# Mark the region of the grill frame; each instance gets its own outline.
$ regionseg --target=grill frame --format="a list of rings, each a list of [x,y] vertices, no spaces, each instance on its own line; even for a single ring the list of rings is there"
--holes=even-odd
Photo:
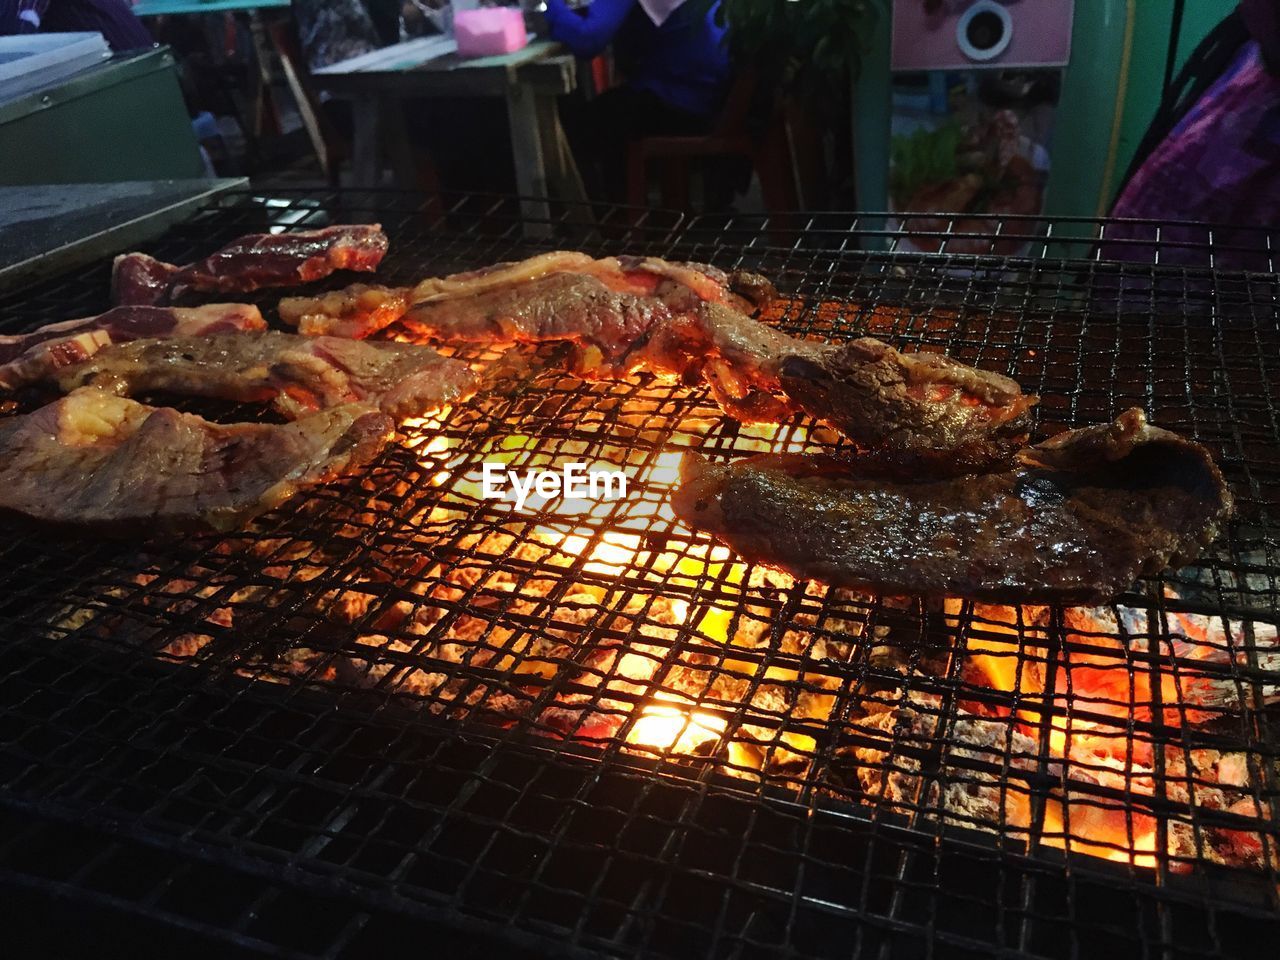
[[[778,615],[851,613],[866,631],[849,660],[814,663],[780,649],[777,625],[764,649],[736,652],[760,686],[769,667],[806,667],[839,680],[830,722],[807,771],[779,783],[728,777],[711,762],[672,761],[538,735],[536,714],[501,729],[479,713],[434,719],[410,698],[325,679],[319,663],[264,684],[244,677],[272,670],[258,655],[277,636],[346,659],[409,664],[420,652],[369,651],[325,636],[323,613],[306,612],[318,593],[358,577],[375,550],[402,547],[425,486],[421,481],[353,535],[325,519],[351,497],[349,484],[319,491],[269,518],[263,536],[300,534],[323,550],[328,571],[185,662],[140,655],[137,643],[47,625],[69,598],[96,599],[114,615],[176,633],[216,611],[236,577],[263,577],[267,561],[212,555],[200,541],[162,546],[141,562],[128,547],[17,536],[2,547],[0,726],[0,881],[36,904],[61,897],[110,919],[118,914],[217,943],[277,956],[351,956],[422,933],[464,950],[564,954],[929,956],[935,952],[1076,957],[1116,943],[1161,956],[1244,955],[1257,937],[1278,930],[1275,865],[1250,875],[1203,866],[1183,876],[1163,853],[1154,872],[1025,842],[1011,825],[993,835],[940,818],[928,802],[858,805],[826,788],[838,741],[867,736],[855,714],[869,699],[938,692],[937,722],[945,731],[977,693],[961,672],[983,641],[1003,642],[1025,670],[1038,658],[1025,624],[1010,639],[969,603],[955,617],[919,604],[810,598],[802,589],[752,597]],[[1242,515],[1199,571],[1143,580],[1122,602],[1145,612],[1164,641],[1178,612],[1277,623],[1277,407],[1270,393],[1280,329],[1276,277],[1213,268],[1243,252],[1208,228],[1012,218],[903,225],[882,214],[798,214],[783,218],[697,217],[609,208],[594,227],[572,206],[554,206],[548,222],[524,220],[514,198],[427,199],[389,192],[246,193],[223,197],[146,249],[180,263],[265,223],[383,220],[393,242],[380,282],[402,282],[560,246],[677,256],[760,270],[808,307],[782,315],[791,332],[843,336],[867,330],[1008,373],[1042,396],[1037,433],[1108,418],[1134,402],[1213,448],[1241,501]],[[1234,735],[1171,734],[1157,722],[1144,735],[1163,746],[1247,746],[1260,765],[1250,778],[1267,844],[1277,842],[1276,718],[1254,701]],[[106,263],[0,295],[6,332],[106,308]],[[499,414],[445,421],[461,449],[479,452],[508,422],[541,423],[540,443],[568,443],[545,410],[586,396],[576,383],[544,373],[539,391],[499,401]],[[680,585],[669,573],[623,577],[623,592],[742,606],[731,585],[705,572]],[[596,386],[595,394],[713,417],[714,407],[679,388],[638,384]],[[917,760],[942,779],[955,775],[955,743],[905,744],[895,734],[886,767]],[[933,653],[943,659],[941,676],[889,673],[868,660],[882,626],[913,668]],[[1245,699],[1280,672],[1236,650],[1221,675]],[[1050,614],[1045,670],[1066,670],[1087,639],[1068,640],[1060,611]],[[1048,722],[1040,722],[1030,791],[1041,810],[1053,783]],[[726,661],[725,652],[683,630],[663,647],[666,667],[693,652]],[[186,610],[172,588],[197,564],[215,593]],[[1162,665],[1198,677],[1201,664],[1131,651],[1125,657],[1156,679]],[[525,585],[546,570],[515,557],[483,559]],[[577,687],[564,668],[535,688],[542,704]],[[1103,254],[1127,246],[1152,250],[1156,264],[1113,264]],[[1100,796],[1181,813],[1176,802],[1101,789]],[[989,780],[1010,770],[1009,738],[1002,755],[969,767]],[[572,580],[608,591],[616,576],[588,571],[579,557]],[[488,614],[490,625],[529,627],[510,603]],[[742,450],[735,428],[719,426],[711,451]],[[1186,806],[1197,837],[1224,817]],[[396,450],[376,470],[412,472],[414,457]],[[477,558],[437,541],[432,554],[462,565]],[[472,685],[498,686],[502,670],[471,669]],[[1107,354],[1142,357],[1131,380],[1118,359],[1095,367]],[[503,518],[477,503],[462,528]],[[989,698],[1016,713],[1038,705],[1006,694]],[[667,441],[627,441],[652,462]],[[129,581],[146,563],[161,564],[157,581]],[[103,574],[130,591],[106,603]],[[34,910],[30,933],[48,938],[47,915]],[[593,524],[584,551],[612,528],[607,518]],[[1094,309],[1086,316],[1059,309],[1080,297]],[[451,604],[455,620],[484,591]],[[1021,257],[994,253],[1002,242],[1017,242]],[[1166,586],[1203,596],[1173,601]],[[283,902],[288,920],[262,921]]]

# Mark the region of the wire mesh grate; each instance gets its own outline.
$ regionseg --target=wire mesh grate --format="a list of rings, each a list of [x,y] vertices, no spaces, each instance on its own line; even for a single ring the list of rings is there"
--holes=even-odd
[[[311,492],[234,536],[132,544],[79,542],[18,533],[1,544],[0,881],[33,905],[31,927],[49,924],[37,904],[64,897],[102,920],[124,914],[178,935],[278,956],[344,956],[446,935],[457,953],[904,957],[949,954],[1091,957],[1102,948],[1174,956],[1243,956],[1276,925],[1277,842],[1277,521],[1280,431],[1271,394],[1280,335],[1275,276],[1221,268],[1247,247],[1105,222],[961,221],[904,224],[871,215],[700,218],[554,207],[539,221],[508,197],[430,200],[394,193],[331,192],[224,198],[147,251],[181,263],[249,230],[380,220],[393,241],[379,281],[398,284],[562,246],[700,260],[766,273],[784,293],[771,318],[793,332],[833,338],[872,334],[1007,373],[1041,396],[1036,434],[1108,419],[1131,405],[1212,448],[1238,497],[1238,518],[1202,559],[1099,608],[1017,607],[877,596],[802,582],[744,562],[676,523],[665,505],[683,449],[723,458],[763,450],[829,449],[843,441],[804,420],[751,428],[725,419],[702,391],[645,379],[587,384],[563,373],[555,349],[527,354],[500,391],[408,425],[366,475]],[[596,505],[540,499],[521,512],[479,495],[478,464],[489,459],[519,470],[587,460],[626,471],[628,497]],[[105,308],[108,269],[104,263],[5,294],[5,326],[15,330]],[[1141,242],[1147,263],[1114,260],[1121,234]]]

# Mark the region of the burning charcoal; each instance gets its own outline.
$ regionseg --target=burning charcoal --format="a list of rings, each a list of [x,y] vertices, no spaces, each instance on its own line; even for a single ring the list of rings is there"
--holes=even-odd
[[[1166,616],[1167,631],[1161,628],[1156,662],[1165,722],[1176,726],[1208,723],[1253,707],[1256,697],[1264,703],[1280,702],[1280,682],[1264,683],[1245,677],[1240,671],[1251,670],[1250,653],[1261,671],[1280,675],[1280,654],[1275,625],[1243,622],[1173,611]],[[1149,718],[1155,699],[1149,662],[1150,634],[1145,611],[1125,607],[1069,608],[1064,611],[1064,624],[1068,629],[1067,660],[1074,696],[1089,698],[1096,709],[1126,715],[1133,708],[1138,718]]]
[[[1266,869],[1263,834],[1274,864],[1278,863],[1276,837],[1269,826],[1270,814],[1255,800],[1246,754],[1238,752],[1222,752],[1206,749],[1183,751],[1171,747],[1166,750],[1166,774],[1169,800],[1201,810],[1218,810],[1256,822],[1256,829],[1208,825],[1204,821],[1209,818],[1190,811],[1169,822],[1169,853],[1180,861],[1176,866],[1186,870],[1190,862],[1204,860],[1226,866]]]
[[[848,729],[859,738],[884,736],[891,739],[884,747],[858,745],[840,748],[839,753],[856,764],[856,778],[870,802],[901,809],[921,808],[926,816],[941,816],[944,822],[987,830],[1025,829],[1029,823],[1029,789],[1016,772],[1030,773],[1037,767],[1037,742],[1016,729],[1007,721],[983,718],[959,711],[944,731],[940,728],[939,699],[933,694],[910,693],[907,703],[871,714]]]
[[[189,633],[180,635],[167,643],[156,652],[159,656],[177,659],[188,659],[196,657],[214,638],[206,634],[199,634]]]
[[[650,682],[668,654],[667,648],[660,643],[645,643],[646,639],[669,642],[675,639],[675,630],[668,626],[678,624],[682,620],[674,604],[665,598],[657,598],[649,605],[637,597],[613,618],[610,630],[627,630],[629,635],[624,641],[610,637],[591,642],[573,656],[565,689],[573,691],[559,696],[555,704],[544,709],[538,719],[539,724],[564,736],[596,741],[613,737],[649,690]],[[580,692],[581,687],[596,688],[592,693]],[[617,693],[627,695],[618,700]]]
[[[935,695],[912,692],[908,697],[909,703],[869,705],[866,713],[849,723],[844,733],[859,742],[837,744],[833,766],[838,784],[848,782],[858,790],[869,803],[884,803],[892,807],[912,803],[918,787],[918,762],[893,757],[898,731],[908,738],[928,739],[936,725],[939,700]],[[877,741],[875,745],[867,744],[867,740]]]
[[[391,658],[387,655],[422,656],[421,645],[412,635],[413,631],[411,625],[407,637],[392,637],[376,634],[363,635],[357,639],[353,655],[340,657],[335,662],[335,679],[339,682],[367,688],[382,688],[418,698],[431,698],[448,679],[445,673],[428,669],[429,661],[423,659],[424,667],[408,666],[397,656]]]

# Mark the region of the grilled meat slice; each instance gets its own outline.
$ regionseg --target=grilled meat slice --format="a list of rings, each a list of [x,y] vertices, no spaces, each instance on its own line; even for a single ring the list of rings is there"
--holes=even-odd
[[[780,344],[793,342],[780,332],[722,304],[684,297],[679,301],[612,290],[596,277],[573,273],[557,273],[514,287],[499,287],[465,298],[433,300],[416,304],[404,318],[405,327],[421,336],[457,341],[488,343],[522,343],[571,342],[576,348],[574,371],[589,379],[608,379],[643,370],[693,383],[705,380],[725,412],[743,421],[776,421],[788,410],[769,393],[779,386],[772,361]]]
[[[766,278],[743,271],[726,272],[708,264],[637,256],[623,256],[594,259],[585,254],[569,251],[554,251],[521,261],[502,263],[478,270],[421,281],[413,290],[410,298],[413,303],[468,297],[502,288],[513,288],[557,274],[569,274],[596,278],[610,290],[641,296],[693,296],[705,302],[726,303],[746,312],[764,307],[776,296],[776,291]]]
[[[591,259],[582,254],[558,252],[420,284],[413,292],[360,286],[314,298],[294,298],[281,301],[280,316],[310,334],[330,331],[362,337],[402,316],[405,327],[422,337],[479,343],[540,343],[563,341],[576,345],[576,373],[595,379],[612,378],[643,370],[692,384],[705,382],[723,411],[739,420],[775,422],[798,408],[829,423],[879,458],[884,468],[901,473],[959,474],[1008,465],[1027,439],[1034,396],[1025,396],[1014,381],[935,354],[905,355],[878,340],[866,338],[846,344],[823,345],[796,339],[747,315],[739,290],[763,304],[775,295],[767,280],[748,274],[726,274],[709,266],[638,257]]]
[[[778,373],[783,392],[809,414],[823,420],[875,456],[896,473],[938,476],[979,472],[1008,465],[1029,437],[1031,409],[1037,398],[1023,394],[1018,384],[1006,377],[970,367],[938,353],[905,354],[874,338],[862,338],[816,351],[809,346],[782,359]]]
[[[420,415],[474,394],[478,378],[465,363],[442,356],[426,346],[388,342],[366,342],[330,337],[307,337],[270,331],[254,333],[137,341],[104,349],[87,362],[61,370],[57,378],[61,388],[68,391],[89,384],[123,395],[158,391],[248,402],[270,401],[284,414],[295,419],[315,411],[360,401],[395,418]]]
[[[32,413],[0,421],[0,513],[79,532],[138,537],[154,533],[234,529],[304,489],[354,471],[378,454],[395,427],[389,417],[361,403],[335,407],[287,424],[219,424],[169,408],[154,408],[90,387],[75,392]]]
[[[404,319],[405,326],[418,335],[452,341],[491,343],[540,343],[566,340],[580,346],[579,367],[603,377],[624,375],[635,368],[628,355],[647,340],[654,327],[671,319],[672,312],[662,301],[611,290],[597,278],[577,273],[555,273],[514,286],[500,286],[463,298],[438,298],[414,305]]]
[[[620,256],[597,261],[601,268],[597,275],[618,289],[631,289],[638,286],[641,291],[665,298],[678,296],[687,291],[703,302],[723,304],[744,313],[753,314],[766,307],[777,298],[777,291],[773,284],[761,275],[742,270],[725,271],[708,264],[689,261],[672,261],[651,257]],[[613,280],[610,275],[615,262],[623,280]]]
[[[461,300],[505,290],[516,297],[524,287],[557,275],[595,278],[604,288],[615,293],[727,304],[747,313],[763,307],[777,295],[767,279],[744,271],[726,272],[705,264],[669,261],[648,257],[593,258],[573,251],[555,251],[515,262],[503,263],[477,270],[424,280],[411,289],[354,284],[342,290],[314,297],[282,298],[278,309],[282,320],[308,335],[327,334],[363,338],[397,321],[412,304]]]
[[[596,261],[588,255],[572,251],[553,251],[517,261],[505,261],[469,271],[425,279],[412,288],[409,299],[412,303],[436,297],[468,296],[503,287],[515,286],[558,273],[589,273]]]
[[[695,527],[711,533],[749,559],[839,586],[874,588],[890,594],[953,595],[998,601],[1097,604],[1111,601],[1142,575],[1194,558],[1232,511],[1232,497],[1206,448],[1149,424],[1140,410],[1131,409],[1111,424],[1070,431],[1022,452],[1023,465],[1007,471],[957,479],[903,482],[868,475],[848,463],[801,455],[752,457],[721,467],[690,455],[682,465],[682,482],[672,502],[678,515]]]
[[[209,304],[190,308],[140,306],[116,307],[100,315],[52,324],[24,334],[0,336],[0,389],[14,389],[24,384],[53,377],[62,367],[84,362],[105,346],[146,338],[196,337],[225,332],[265,330],[266,325],[258,309],[246,304]]]
[[[706,382],[724,412],[742,421],[778,421],[797,407],[831,424],[867,450],[878,452],[885,467],[905,473],[926,466],[938,473],[961,473],[1009,463],[1027,438],[1033,397],[1024,396],[1015,382],[935,354],[906,355],[870,337],[847,344],[817,344],[792,337],[721,302],[673,295],[643,296],[612,289],[595,276],[564,272],[466,297],[429,300],[416,304],[403,319],[406,327],[420,335],[448,340],[538,343],[569,340],[578,346],[577,372],[592,378],[609,378],[640,370],[676,377],[686,383]]]
[[[245,293],[265,287],[288,286],[323,278],[340,269],[369,272],[375,270],[388,250],[388,239],[377,225],[340,225],[316,230],[244,235],[203,259],[186,266],[172,265],[137,252],[117,256],[113,267],[112,286],[115,303],[123,305],[160,305],[174,302],[187,293]]]
[[[283,297],[277,306],[280,319],[306,337],[325,335],[355,339],[364,339],[399,320],[410,306],[411,289],[356,283],[337,291],[327,292],[314,297]]]
[[[568,251],[556,251],[516,262],[499,264],[479,270],[421,282],[413,289],[410,299],[413,304],[467,298],[501,289],[516,290],[531,282],[562,274],[594,278],[611,291],[639,296],[652,296],[689,302],[690,298],[709,303],[724,303],[744,312],[763,308],[776,296],[776,291],[766,278],[743,271],[726,272],[707,264],[647,257],[627,256],[593,259],[584,254]]]

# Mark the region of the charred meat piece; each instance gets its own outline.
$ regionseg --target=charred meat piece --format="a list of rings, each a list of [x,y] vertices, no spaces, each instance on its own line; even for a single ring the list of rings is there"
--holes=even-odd
[[[725,413],[743,422],[778,422],[796,409],[789,399],[779,396],[782,387],[778,377],[779,357],[808,349],[821,350],[821,345],[808,345],[767,324],[761,322],[723,304],[701,303],[655,326],[631,354],[634,367],[676,377],[689,384],[705,382],[715,400]]]
[[[296,326],[305,335],[329,335],[365,338],[399,320],[414,302],[426,300],[443,300],[480,295],[505,288],[516,288],[555,274],[588,272],[596,261],[584,254],[567,251],[556,251],[515,262],[505,262],[440,278],[427,278],[411,289],[354,284],[342,290],[316,296],[283,298],[279,305],[279,315],[285,323]]]
[[[320,279],[342,269],[369,272],[375,270],[388,250],[388,239],[378,225],[340,225],[317,230],[245,235],[201,260],[186,266],[172,265],[137,252],[118,256],[113,265],[112,287],[115,303],[123,305],[160,305],[174,302],[189,292],[226,294],[250,292],[265,287],[288,286]]]
[[[501,262],[484,267],[445,276],[424,279],[411,289],[410,303],[437,297],[468,296],[503,287],[514,286],[557,273],[578,273],[589,272],[596,261],[586,254],[570,251],[554,251],[517,261]]]
[[[14,389],[24,384],[50,378],[61,368],[87,360],[105,346],[146,338],[195,337],[225,332],[265,330],[266,325],[258,309],[245,304],[210,304],[191,308],[136,306],[114,308],[100,315],[52,324],[24,334],[0,336],[0,389]]]
[[[686,456],[673,505],[678,515],[695,527],[713,534],[747,558],[781,568],[796,576],[848,587],[868,587],[890,594],[951,595],[998,601],[1091,604],[1110,602],[1138,577],[1194,558],[1232,511],[1232,498],[1207,449],[1176,434],[1148,425],[1141,411],[1133,408],[1109,425],[1070,431],[1022,452],[1023,465],[1007,471],[957,479],[904,482],[867,475],[848,463],[801,455],[752,457],[723,466]]]
[[[388,342],[366,342],[330,337],[307,337],[271,331],[254,333],[137,341],[104,349],[86,363],[63,369],[57,378],[61,389],[69,391],[88,384],[122,395],[159,392],[212,397],[243,402],[271,401],[283,414],[295,419],[318,410],[361,401],[395,418],[420,415],[472,395],[476,387],[476,376],[464,362],[443,357],[426,346]]]
[[[343,290],[314,297],[283,298],[279,307],[281,319],[308,335],[327,334],[363,338],[397,321],[413,303],[440,303],[505,292],[518,297],[523,289],[558,274],[593,279],[606,289],[618,294],[727,304],[748,313],[767,305],[777,294],[767,279],[744,271],[728,273],[706,264],[669,261],[647,257],[594,258],[573,251],[555,251],[522,260],[422,281],[413,288],[393,288],[355,284]]]
[[[31,413],[0,421],[0,513],[73,531],[137,537],[159,532],[228,531],[285,501],[301,490],[351,472],[374,458],[395,428],[390,418],[361,403],[335,407],[287,424],[219,424],[169,408],[152,407],[87,387]]]
[[[915,471],[936,477],[983,471],[1008,465],[1028,439],[1035,396],[1024,395],[1017,383],[1004,376],[972,368],[938,353],[905,354],[874,338],[863,338],[819,350],[803,344],[805,350],[783,357],[778,371],[782,390],[807,413],[826,422],[879,459],[892,472],[909,475]]]
[[[623,257],[598,261],[603,267],[599,274],[607,283],[611,265],[616,262],[621,272],[631,283],[643,282],[646,276],[654,278],[652,295],[668,298],[684,291],[690,292],[703,302],[723,304],[744,313],[753,314],[766,307],[777,297],[776,287],[763,276],[742,270],[727,272],[708,264],[686,261],[670,261],[652,257]]]
[[[724,411],[744,421],[775,421],[788,410],[769,393],[778,387],[774,359],[782,344],[794,343],[786,335],[722,304],[683,297],[680,302],[612,290],[595,276],[560,272],[514,287],[499,287],[465,298],[433,300],[416,304],[404,318],[405,327],[421,336],[456,341],[488,343],[527,343],[568,342],[575,345],[574,371],[588,379],[609,379],[642,370],[692,383],[707,382]]]

